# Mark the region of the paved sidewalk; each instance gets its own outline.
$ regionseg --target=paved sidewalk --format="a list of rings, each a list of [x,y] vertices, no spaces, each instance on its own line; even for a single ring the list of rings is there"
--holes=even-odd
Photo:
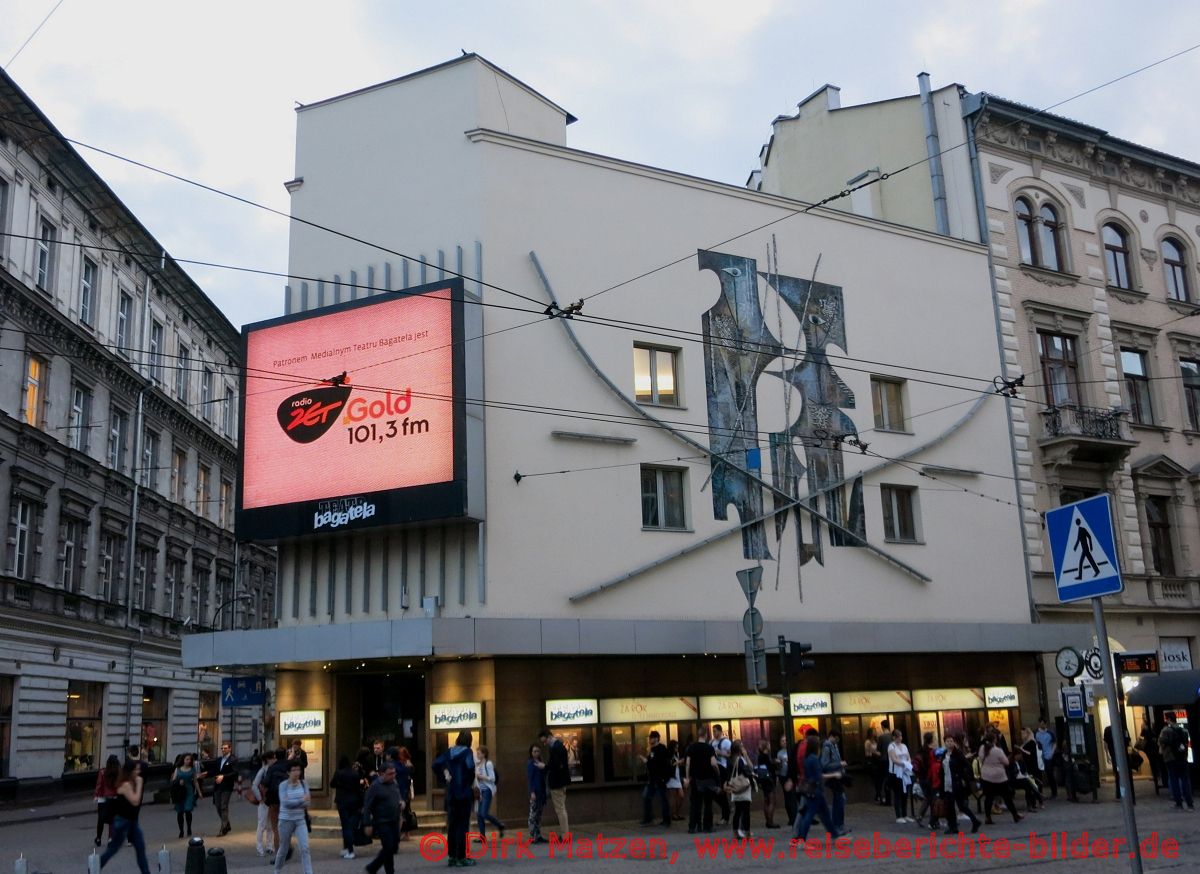
[[[828,871],[880,874],[1012,870],[1033,866],[1065,872],[1129,872],[1128,856],[1112,859],[1031,859],[1023,849],[1008,859],[874,859],[787,858],[787,831],[762,829],[762,813],[756,808],[751,815],[756,838],[775,838],[775,845],[754,859],[748,847],[726,859],[724,848],[714,846],[718,858],[702,858],[695,839],[683,827],[639,829],[634,823],[591,824],[577,830],[575,837],[661,840],[650,848],[667,857],[655,860],[569,858],[563,848],[553,853],[544,845],[532,848],[532,858],[520,858],[522,852],[510,844],[502,858],[481,858],[478,865],[539,874],[567,866],[611,871],[626,866],[722,871],[805,868]],[[80,805],[65,802],[56,818],[11,821],[14,811],[5,811],[0,832],[0,874],[6,874],[19,852],[28,857],[30,874],[83,874],[92,845],[94,818],[79,814]],[[1100,839],[1110,842],[1125,835],[1120,806],[1107,796],[1103,802],[1072,804],[1061,798],[1017,825],[1005,816],[983,830],[994,848],[998,839],[1027,845],[1033,832],[1049,843],[1051,834],[1065,832],[1068,842],[1077,842],[1086,830],[1089,842]],[[1162,847],[1167,840],[1178,841],[1178,858],[1146,859],[1145,871],[1200,871],[1200,813],[1176,812],[1166,798],[1147,795],[1137,807],[1140,836]],[[255,807],[236,799],[230,809],[235,831],[224,838],[215,837],[218,822],[213,805],[206,799],[196,808],[195,833],[204,837],[207,847],[223,847],[230,872],[268,872],[267,860],[256,856],[253,839]],[[929,833],[911,825],[897,825],[888,808],[854,803],[847,810],[847,824],[853,828],[852,838],[876,843],[929,837]],[[172,853],[172,874],[182,874],[187,841],[178,839],[173,809],[166,805],[150,805],[141,814],[152,872],[157,869],[157,851],[165,844]],[[324,838],[311,841],[315,874],[358,874],[378,845],[352,862],[340,859],[340,841]],[[396,863],[399,870],[445,868],[445,862],[422,858],[419,841],[402,842]],[[106,869],[107,874],[133,874],[137,871],[132,849],[125,846]],[[426,853],[438,857],[445,851],[441,834],[424,836]],[[592,851],[630,854],[635,844],[591,846]],[[285,867],[286,874],[301,874],[297,857]],[[700,839],[730,837],[725,829]],[[555,828],[551,811],[545,823],[548,831]],[[29,810],[29,817],[53,810]],[[815,826],[809,837],[822,837]]]

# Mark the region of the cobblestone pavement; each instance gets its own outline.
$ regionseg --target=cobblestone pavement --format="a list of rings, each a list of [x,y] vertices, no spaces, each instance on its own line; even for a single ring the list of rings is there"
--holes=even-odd
[[[479,858],[480,867],[511,869],[539,874],[564,868],[608,870],[623,867],[699,870],[809,869],[843,872],[992,871],[1030,867],[1067,872],[1130,872],[1127,846],[1120,847],[1113,859],[1114,840],[1125,837],[1121,809],[1107,790],[1103,802],[1071,804],[1060,798],[1016,825],[1008,816],[998,817],[995,826],[985,827],[973,849],[974,858],[931,858],[930,833],[912,824],[898,825],[887,808],[855,803],[847,809],[847,823],[853,830],[845,849],[851,858],[810,858],[804,850],[790,858],[787,830],[764,830],[758,809],[752,819],[756,840],[774,839],[774,844],[719,845],[715,840],[730,837],[726,828],[709,835],[689,836],[684,827],[640,829],[633,823],[590,824],[576,830],[574,845],[522,847],[520,831],[509,830],[507,847],[490,849],[496,858]],[[27,857],[29,874],[85,874],[95,828],[91,806],[78,802],[63,802],[46,808],[0,811],[0,874],[7,874],[19,852]],[[1155,798],[1147,785],[1139,785],[1138,828],[1144,846],[1157,848],[1157,855],[1144,860],[1145,871],[1200,871],[1200,813],[1176,811],[1165,797]],[[255,808],[237,800],[230,808],[235,831],[223,838],[216,837],[217,817],[207,799],[196,808],[195,829],[208,846],[224,848],[229,872],[269,871],[268,862],[256,855],[253,838]],[[152,872],[157,870],[157,853],[164,843],[171,852],[172,873],[183,874],[186,842],[178,839],[173,810],[165,805],[149,805],[142,813]],[[399,871],[444,869],[444,840],[438,832],[402,844],[396,862]],[[311,843],[315,874],[359,874],[374,848],[361,848],[357,861],[340,859],[340,841],[321,837]],[[126,846],[105,869],[112,874],[134,874],[137,870],[132,848]],[[1106,858],[1069,858],[1084,845],[1084,832],[1091,851],[1104,849]],[[949,843],[939,849],[965,855],[971,848]],[[287,874],[301,874],[297,856],[284,867]],[[898,854],[918,852],[920,858],[898,858]],[[824,838],[814,826],[809,838]],[[888,857],[879,859],[882,847],[888,847]],[[547,826],[554,828],[552,812]]]

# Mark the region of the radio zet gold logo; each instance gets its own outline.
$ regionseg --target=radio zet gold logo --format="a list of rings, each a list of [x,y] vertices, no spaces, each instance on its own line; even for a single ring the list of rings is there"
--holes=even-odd
[[[382,398],[350,397],[353,387],[347,383],[347,373],[326,381],[319,387],[308,389],[285,399],[277,408],[277,419],[282,430],[293,441],[303,444],[311,443],[326,434],[340,418],[346,429],[349,444],[381,442],[400,436],[406,437],[428,433],[431,424],[425,419],[413,419],[406,416],[412,405],[411,387],[398,392],[385,391]]]

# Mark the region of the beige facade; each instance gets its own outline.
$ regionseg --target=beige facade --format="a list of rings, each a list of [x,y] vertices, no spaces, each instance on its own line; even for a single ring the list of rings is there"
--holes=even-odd
[[[1009,406],[1016,476],[1019,480],[1033,607],[1044,618],[1090,621],[1088,605],[1059,604],[1042,516],[1050,508],[1102,491],[1113,495],[1125,592],[1105,599],[1113,649],[1176,653],[1172,667],[1192,667],[1200,616],[1200,503],[1196,498],[1200,457],[1196,372],[1200,341],[1197,253],[1200,249],[1200,165],[1111,137],[1105,131],[953,85],[933,92],[927,102],[917,95],[860,107],[838,108],[817,97],[802,103],[796,116],[780,118],[750,186],[816,201],[840,188],[857,168],[878,165],[883,174],[911,164],[927,144],[921,120],[932,114],[941,155],[872,186],[880,190],[829,205],[934,230],[938,169],[942,170],[950,235],[986,240],[1008,379],[1024,376],[1024,386]],[[1046,679],[1052,687],[1060,681],[1047,657]],[[905,137],[863,133],[874,126]],[[817,155],[836,156],[832,163],[815,160]],[[912,196],[928,208],[906,203]]]

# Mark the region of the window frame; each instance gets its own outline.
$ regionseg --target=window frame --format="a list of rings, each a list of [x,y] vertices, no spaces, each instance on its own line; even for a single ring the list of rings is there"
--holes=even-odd
[[[24,495],[13,495],[11,499],[9,526],[9,559],[6,563],[7,572],[16,579],[31,580],[30,570],[36,563],[35,537],[38,513],[38,507],[32,499]]]
[[[1179,357],[1179,362],[1181,381],[1184,394],[1184,406],[1188,430],[1200,432],[1200,359],[1195,358]],[[1191,376],[1183,370],[1186,363],[1194,368],[1195,373]],[[1189,379],[1195,380],[1189,384]]]
[[[1147,350],[1130,347],[1120,347],[1118,351],[1127,404],[1130,411],[1130,420],[1133,424],[1155,426],[1154,409],[1149,370],[1149,356]],[[1126,365],[1126,356],[1136,357],[1141,373],[1131,373]]]
[[[141,465],[139,472],[138,480],[144,488],[157,489],[158,475],[158,458],[161,445],[161,433],[145,426],[143,435]]]
[[[115,405],[110,408],[109,422],[110,426],[107,459],[110,467],[120,473],[125,473],[125,458],[127,453],[128,443],[129,414]]]
[[[687,470],[683,468],[646,464],[639,467],[639,490],[641,509],[642,529],[646,531],[689,531],[689,520],[687,494]],[[679,521],[678,525],[669,525],[671,502],[671,497],[667,483],[668,476],[678,477],[678,502],[675,508]],[[647,512],[646,474],[653,473],[655,477],[655,505],[654,514],[657,522],[651,520]]]
[[[86,454],[90,448],[91,413],[94,397],[90,387],[80,382],[73,382],[71,389],[71,402],[68,418],[68,436],[67,443],[71,448]]]
[[[1039,330],[1036,331],[1038,339],[1039,365],[1041,369],[1047,404],[1053,408],[1082,406],[1082,387],[1080,382],[1078,344],[1079,336],[1056,331]],[[1072,378],[1065,384],[1068,390],[1068,399],[1064,402],[1057,401],[1052,392],[1056,383],[1052,380],[1050,368],[1052,362],[1058,363],[1068,371]],[[1051,350],[1049,342],[1053,338],[1066,340],[1071,352],[1070,357],[1054,357],[1048,354]]]
[[[119,291],[118,304],[116,311],[116,323],[115,338],[117,349],[122,355],[128,356],[133,329],[133,297],[123,288]]]
[[[885,376],[871,375],[870,379],[874,424],[874,430],[884,432],[909,433],[904,396],[906,380]],[[896,394],[895,401],[899,411],[899,424],[894,423],[888,413],[889,406],[885,401],[884,394],[887,389],[894,389]]]
[[[1157,494],[1145,494],[1140,497],[1144,505],[1148,536],[1150,559],[1149,565],[1155,573],[1161,576],[1173,577],[1178,575],[1175,557],[1175,539],[1172,532],[1174,521],[1172,515],[1171,500],[1168,496]],[[1151,519],[1151,507],[1161,516],[1157,519]]]
[[[1120,224],[1114,221],[1108,221],[1101,226],[1101,240],[1104,256],[1106,285],[1110,288],[1127,291],[1134,291],[1131,252],[1131,233]],[[1109,243],[1106,232],[1111,231],[1120,239],[1120,245]]]
[[[58,585],[65,591],[79,593],[83,590],[84,573],[87,566],[88,520],[72,514],[63,514],[60,519],[59,528]]]
[[[190,375],[191,355],[189,347],[181,341],[178,345],[178,352],[175,385],[175,394],[180,403],[186,406],[188,402],[190,383]]]
[[[85,327],[93,329],[95,325],[96,312],[98,308],[99,276],[99,264],[87,255],[83,255],[81,260],[80,279],[79,322]]]
[[[680,349],[645,343],[634,343],[634,400],[640,405],[680,408],[682,404],[680,385]],[[661,390],[659,383],[660,370],[656,363],[660,355],[668,355],[670,362],[670,372],[673,388],[670,400],[663,400],[664,394]],[[644,399],[638,389],[638,357],[641,352],[646,352],[649,384],[649,397]]]
[[[201,406],[200,416],[203,420],[211,424],[212,420],[212,406],[214,387],[214,372],[211,368],[206,366],[202,370],[200,408]]]
[[[923,543],[919,512],[918,488],[912,486],[893,484],[880,484],[880,490],[884,537],[885,541],[893,543]],[[906,498],[907,521],[911,528],[910,536],[905,536],[905,532],[896,528],[898,518],[903,525],[900,501],[900,495]]]
[[[1061,211],[1055,204],[1047,200],[1035,206],[1035,201],[1029,194],[1021,194],[1014,199],[1013,210],[1016,222],[1019,258],[1022,264],[1056,272],[1064,272],[1066,268],[1066,249],[1064,243],[1064,231],[1065,223],[1061,217]]]
[[[1167,235],[1160,243],[1160,254],[1163,264],[1164,282],[1168,299],[1183,303],[1192,303],[1190,284],[1188,278],[1188,250],[1178,238],[1172,235]],[[1175,250],[1177,258],[1169,258],[1167,250],[1168,246]]]
[[[58,234],[58,229],[50,220],[43,216],[39,219],[39,230],[37,239],[35,243],[35,268],[34,272],[35,286],[40,290],[49,294],[53,292],[54,273],[56,265],[56,245]]]
[[[22,401],[21,418],[24,423],[35,428],[43,428],[45,420],[46,392],[49,374],[49,361],[47,357],[35,351],[26,351],[22,390]]]
[[[154,382],[159,385],[163,385],[163,348],[165,341],[165,331],[163,323],[157,319],[151,318],[147,352],[149,368],[149,375]]]

